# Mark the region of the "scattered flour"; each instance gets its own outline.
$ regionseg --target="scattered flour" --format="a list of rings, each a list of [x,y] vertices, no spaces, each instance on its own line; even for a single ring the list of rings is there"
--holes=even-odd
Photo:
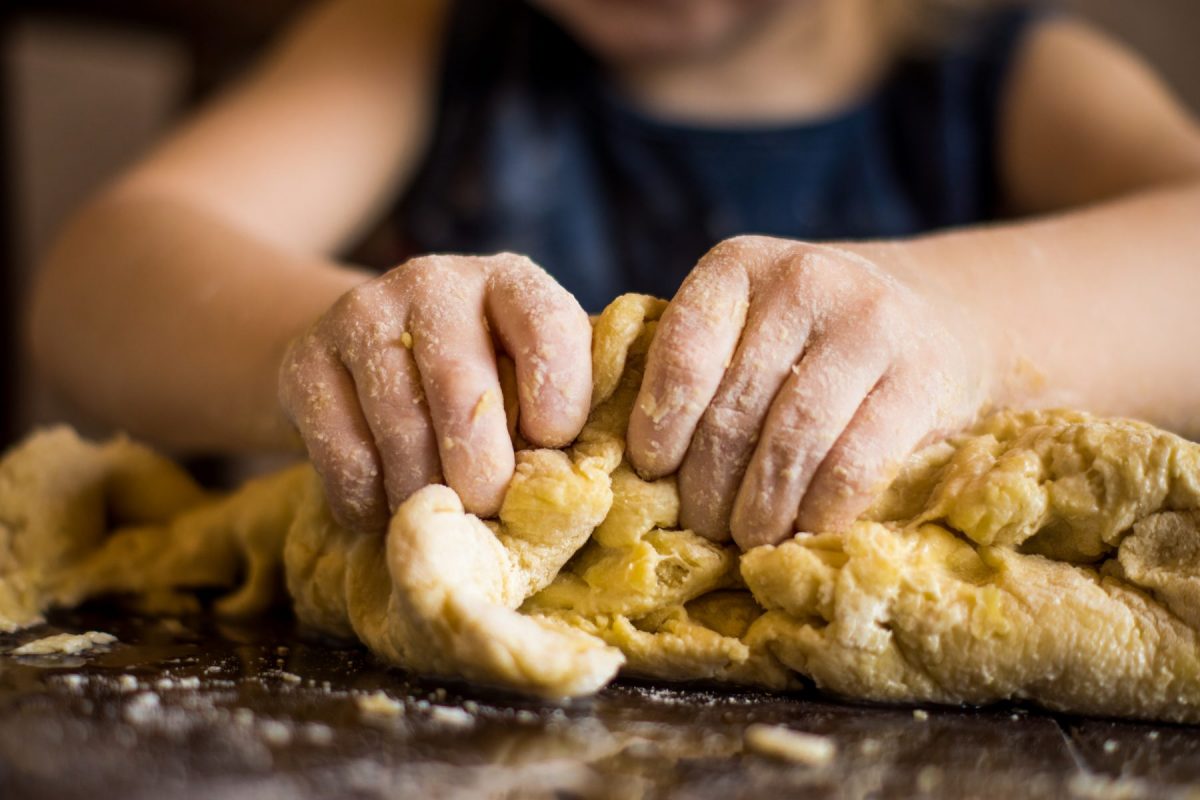
[[[270,744],[281,747],[290,744],[292,740],[292,727],[285,722],[277,720],[264,720],[260,722],[259,729],[261,735],[264,740]]]

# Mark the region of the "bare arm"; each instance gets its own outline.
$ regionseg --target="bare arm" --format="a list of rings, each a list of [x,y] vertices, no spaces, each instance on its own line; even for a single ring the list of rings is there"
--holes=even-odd
[[[1017,210],[1042,214],[1026,221],[925,237],[911,242],[852,248],[913,279],[934,282],[981,326],[996,356],[995,403],[1068,403],[1104,413],[1137,416],[1193,436],[1200,435],[1200,361],[1191,352],[1191,342],[1200,341],[1200,315],[1195,312],[1200,290],[1200,128],[1138,57],[1080,23],[1063,21],[1047,24],[1035,33],[1018,65],[1007,100],[1001,160],[1009,196]]]
[[[318,5],[248,79],[169,138],[161,147],[84,209],[61,237],[38,277],[31,318],[34,353],[47,375],[88,412],[136,434],[179,448],[231,450],[283,446],[294,439],[276,401],[276,373],[287,342],[313,322],[338,296],[367,277],[330,257],[373,217],[411,169],[425,139],[441,11],[439,1],[401,3],[382,0],[339,0]]]
[[[779,541],[794,530],[833,530],[863,511],[915,446],[963,425],[988,405],[1069,403],[1102,412],[1140,416],[1181,431],[1200,434],[1200,367],[1191,344],[1200,338],[1200,131],[1152,74],[1123,49],[1075,22],[1055,21],[1036,31],[1021,57],[1006,103],[1001,159],[1007,191],[1016,210],[1043,216],[901,241],[825,245],[746,236],[720,244],[699,263],[661,318],[629,429],[629,459],[647,477],[679,471],[682,524],[714,539],[732,535],[743,547]]]
[[[471,512],[494,515],[516,462],[503,408],[495,348],[508,352],[515,364],[521,430],[531,443],[560,446],[579,434],[590,401],[590,324],[575,299],[534,264],[516,255],[421,257],[376,278],[332,258],[404,183],[428,136],[436,43],[441,40],[442,0],[334,0],[318,7],[248,81],[193,121],[85,210],[63,236],[40,276],[32,322],[36,352],[49,374],[90,411],[142,437],[177,447],[228,451],[281,447],[302,439],[338,519],[360,530],[377,530],[406,496],[427,483],[446,481]]]

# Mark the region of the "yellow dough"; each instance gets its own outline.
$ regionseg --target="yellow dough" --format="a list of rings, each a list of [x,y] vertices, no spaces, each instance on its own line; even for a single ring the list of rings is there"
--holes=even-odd
[[[482,521],[466,513],[452,489],[428,486],[400,506],[385,537],[356,536],[333,523],[315,474],[306,464],[249,483],[230,496],[207,496],[177,466],[126,440],[91,445],[63,427],[35,434],[0,461],[0,631],[37,624],[45,610],[104,594],[129,594],[146,610],[181,611],[195,606],[189,587],[229,587],[217,613],[244,615],[262,611],[287,595],[300,621],[326,633],[358,638],[382,659],[418,672],[451,676],[553,698],[588,694],[623,671],[663,680],[705,680],[782,690],[812,682],[833,694],[886,702],[982,703],[1017,698],[1072,712],[1200,722],[1200,447],[1142,423],[1061,411],[997,413],[966,434],[916,453],[874,507],[848,530],[810,534],[743,554],[680,529],[674,478],[643,482],[623,459],[625,426],[662,301],[630,294],[615,301],[595,322],[593,411],[583,432],[567,450],[522,450],[498,519]]]

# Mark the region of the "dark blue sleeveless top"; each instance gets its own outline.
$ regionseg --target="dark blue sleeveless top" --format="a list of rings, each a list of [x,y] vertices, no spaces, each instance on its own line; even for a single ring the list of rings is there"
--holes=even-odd
[[[459,3],[448,27],[433,144],[397,212],[404,253],[517,251],[531,256],[594,312],[624,290],[670,297],[701,255],[720,240],[745,232],[813,240],[900,236],[995,218],[1001,211],[996,170],[996,132],[1001,98],[1013,55],[1036,13],[1026,6],[983,14],[950,47],[899,61],[870,96],[834,116],[814,122],[766,127],[695,127],[646,118],[627,105],[604,83],[602,70],[563,30],[519,0],[466,0]]]

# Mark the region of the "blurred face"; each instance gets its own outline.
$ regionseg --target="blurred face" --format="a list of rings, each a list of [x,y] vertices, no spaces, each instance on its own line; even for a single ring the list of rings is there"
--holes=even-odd
[[[610,63],[635,63],[684,61],[719,53],[760,29],[781,6],[811,5],[815,0],[530,0],[553,17],[599,58]]]

